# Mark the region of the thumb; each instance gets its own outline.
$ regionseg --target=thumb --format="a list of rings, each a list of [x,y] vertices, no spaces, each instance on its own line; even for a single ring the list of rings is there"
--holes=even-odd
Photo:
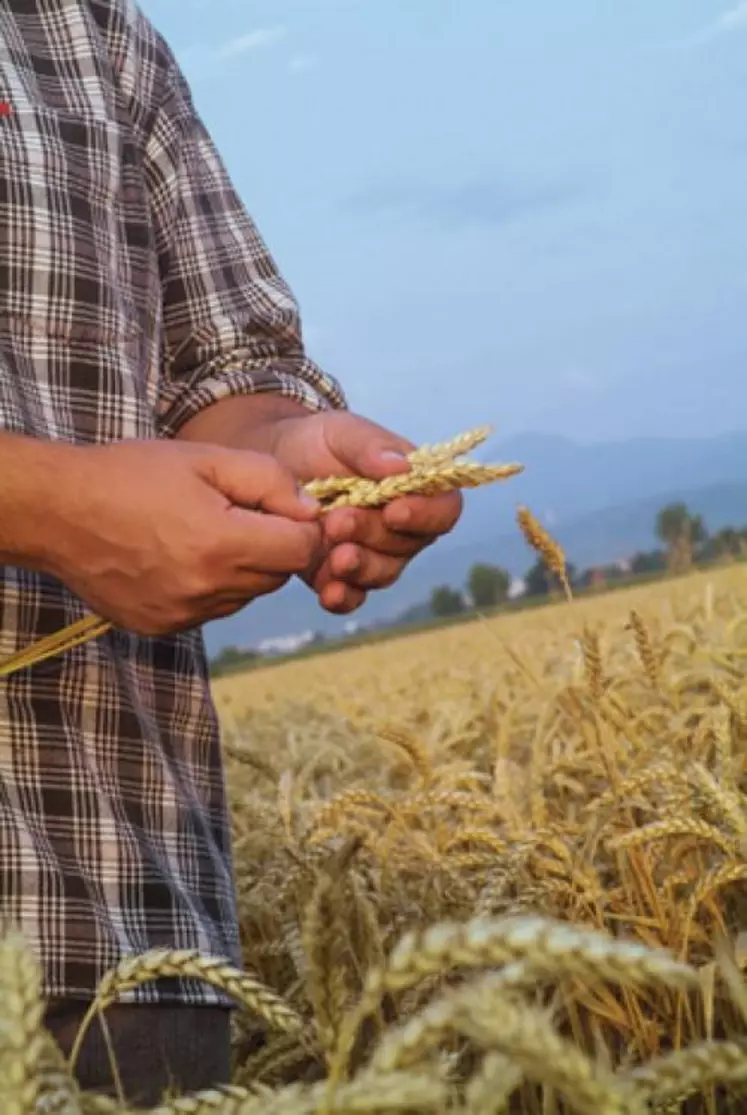
[[[320,507],[319,502],[300,490],[294,476],[274,458],[268,455],[251,451],[222,449],[206,456],[203,465],[203,474],[210,484],[233,504],[246,509],[262,510],[268,513],[300,521],[311,521],[317,518]]]
[[[391,475],[408,471],[410,467],[407,456],[415,447],[411,442],[369,420],[350,413],[337,415],[338,420],[329,424],[325,431],[325,438],[329,452],[349,473],[375,480]]]

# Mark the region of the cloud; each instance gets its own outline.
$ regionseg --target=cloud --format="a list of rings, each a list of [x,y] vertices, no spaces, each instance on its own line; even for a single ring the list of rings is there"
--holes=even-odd
[[[281,26],[258,28],[233,38],[221,45],[214,53],[215,59],[225,59],[269,46],[285,38],[287,32],[285,27]]]
[[[306,72],[315,68],[319,61],[317,56],[313,54],[301,54],[293,56],[289,61],[288,67],[291,71],[297,73]]]
[[[681,45],[687,47],[698,47],[734,34],[747,33],[747,0],[736,0],[732,5],[719,14],[716,18],[692,34],[679,41]]]
[[[378,214],[421,218],[447,226],[501,226],[530,214],[564,205],[576,197],[579,191],[569,185],[557,184],[520,185],[492,179],[483,179],[452,186],[376,186],[360,191],[349,198],[349,204],[355,210]]]
[[[736,31],[747,31],[747,0],[740,0],[721,15],[715,22],[715,30],[721,33],[730,33]]]

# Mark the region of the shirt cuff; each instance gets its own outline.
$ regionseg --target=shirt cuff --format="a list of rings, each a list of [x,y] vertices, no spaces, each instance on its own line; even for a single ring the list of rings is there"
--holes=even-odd
[[[313,413],[334,409],[348,409],[348,403],[338,382],[324,372],[310,360],[304,358],[301,369],[292,373],[271,368],[254,369],[241,367],[210,374],[185,390],[183,386],[173,392],[167,385],[162,392],[158,406],[157,423],[159,436],[167,438],[175,437],[183,425],[200,412],[221,399],[234,396],[260,394],[275,394],[300,403]]]

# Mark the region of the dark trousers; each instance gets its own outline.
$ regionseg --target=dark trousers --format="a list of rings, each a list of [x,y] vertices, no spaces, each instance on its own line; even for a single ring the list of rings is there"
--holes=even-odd
[[[191,1093],[230,1082],[230,1008],[209,1006],[114,1004],[103,1013],[109,1030],[116,1065],[127,1102],[132,1105],[153,1106],[163,1101],[165,1093]],[[76,1061],[74,1072],[81,1089],[116,1096],[110,1059],[100,1021],[97,1015],[90,1024]],[[89,1004],[76,1001],[54,1001],[48,1008],[45,1024],[67,1059]]]

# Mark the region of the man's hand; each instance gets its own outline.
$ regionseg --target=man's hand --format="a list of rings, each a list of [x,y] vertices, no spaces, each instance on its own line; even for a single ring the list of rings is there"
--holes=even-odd
[[[142,635],[169,633],[232,614],[252,599],[279,589],[291,575],[307,570],[321,552],[322,537],[317,505],[301,495],[291,473],[265,454],[199,445],[146,441],[87,447],[65,447],[58,450],[59,472],[45,527],[49,550],[41,564],[107,620]]]
[[[462,499],[459,492],[436,496],[409,496],[398,499],[381,509],[339,508],[325,515],[322,522],[328,552],[322,561],[308,572],[305,579],[317,594],[323,607],[332,613],[347,614],[361,606],[368,591],[388,587],[396,581],[412,558],[454,527],[462,511]],[[334,475],[358,475],[377,480],[409,470],[404,456],[414,448],[410,442],[357,415],[341,411],[281,419],[276,423],[273,442],[268,451],[302,481]]]
[[[376,480],[409,470],[404,456],[415,447],[408,440],[346,410],[311,414],[300,404],[273,395],[227,397],[202,411],[185,425],[178,436],[188,442],[204,442],[239,448],[250,448],[272,455],[301,482],[337,475],[357,475]],[[412,558],[454,527],[463,509],[461,494],[456,492],[438,496],[403,497],[378,510],[338,509],[322,517],[326,555],[311,566],[304,577],[326,610],[342,615],[361,607],[369,590],[387,587],[396,581]]]

